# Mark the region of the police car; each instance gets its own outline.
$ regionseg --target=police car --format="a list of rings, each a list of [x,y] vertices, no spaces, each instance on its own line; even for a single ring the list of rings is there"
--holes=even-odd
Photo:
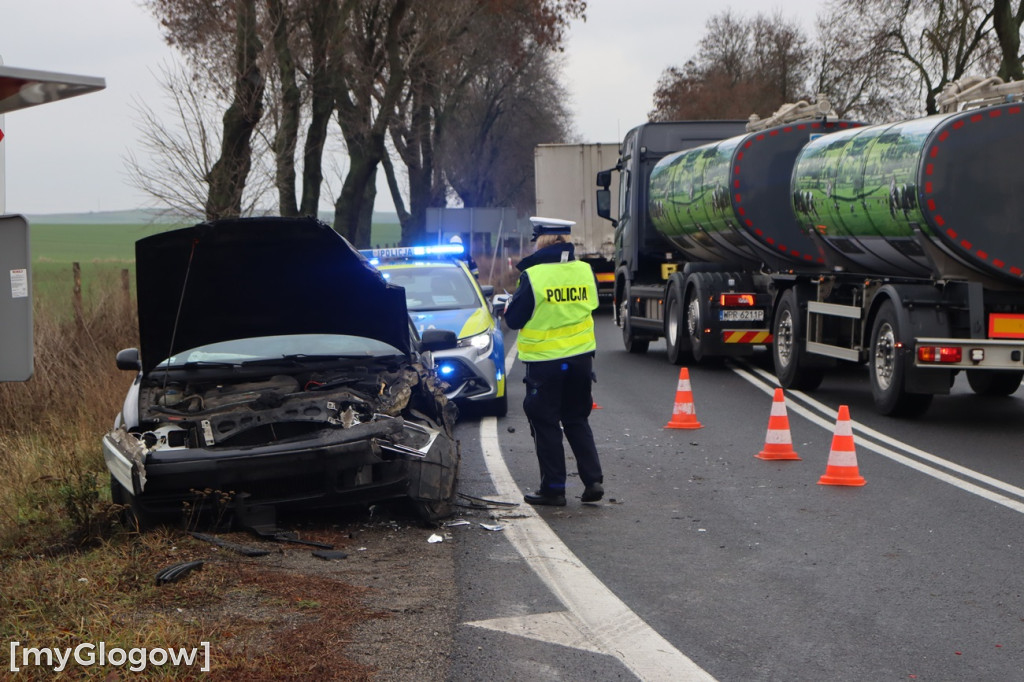
[[[507,412],[503,338],[500,326],[494,319],[489,302],[494,287],[480,287],[462,259],[463,247],[457,244],[431,246],[388,248],[361,251],[391,284],[403,287],[406,293],[407,309],[419,332],[434,329],[454,331],[459,340],[456,349],[433,352],[438,374],[451,388],[445,394],[464,407],[479,408],[481,413],[503,417]]]

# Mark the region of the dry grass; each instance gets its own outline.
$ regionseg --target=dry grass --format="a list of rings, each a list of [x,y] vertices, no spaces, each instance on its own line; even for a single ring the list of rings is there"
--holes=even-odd
[[[30,647],[74,647],[80,644],[104,642],[107,648],[194,647],[210,641],[215,663],[211,675],[200,674],[196,668],[157,667],[142,671],[69,665],[61,679],[322,679],[371,680],[373,668],[347,660],[342,644],[352,623],[381,616],[360,606],[360,591],[332,578],[297,574],[282,566],[258,566],[219,555],[181,531],[161,530],[140,535],[119,525],[119,507],[110,503],[107,473],[100,448],[100,438],[111,426],[133,376],[114,367],[117,350],[137,344],[136,312],[121,285],[120,266],[114,264],[100,282],[91,282],[78,315],[72,302],[72,267],[67,268],[66,281],[47,290],[67,293],[34,297],[35,367],[31,381],[0,386],[0,530],[0,639]],[[180,582],[157,588],[154,577],[159,568],[202,557],[206,566]],[[25,668],[18,676],[27,679],[53,679],[52,670]]]

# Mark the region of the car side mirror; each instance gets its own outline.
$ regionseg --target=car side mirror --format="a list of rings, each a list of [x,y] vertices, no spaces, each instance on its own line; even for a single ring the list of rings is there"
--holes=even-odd
[[[128,348],[120,350],[116,355],[115,361],[117,368],[121,370],[141,371],[141,362],[139,352],[137,348]]]
[[[422,332],[420,346],[422,351],[436,351],[452,349],[457,347],[458,340],[456,333],[450,330],[431,329]]]
[[[494,293],[494,285],[481,285],[481,290],[485,298],[490,298]]]

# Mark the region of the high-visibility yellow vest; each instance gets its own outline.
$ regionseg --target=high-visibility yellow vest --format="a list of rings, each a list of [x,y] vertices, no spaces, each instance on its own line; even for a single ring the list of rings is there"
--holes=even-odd
[[[591,266],[581,261],[572,261],[564,263],[543,263],[528,268],[527,273],[534,297],[534,313],[518,334],[518,353],[520,361],[531,362],[558,359],[590,352],[596,349],[592,311],[598,307],[598,295]]]

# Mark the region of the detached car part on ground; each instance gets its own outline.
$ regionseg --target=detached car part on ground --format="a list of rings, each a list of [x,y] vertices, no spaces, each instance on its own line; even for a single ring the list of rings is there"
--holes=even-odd
[[[311,219],[259,218],[205,223],[148,237],[136,243],[140,347],[119,352],[117,367],[138,372],[114,426],[101,440],[114,501],[128,505],[142,524],[208,513],[354,506],[407,498],[426,519],[448,516],[455,491],[460,456],[451,432],[457,415],[434,371],[432,351],[454,348],[457,340],[451,332],[432,331],[419,335],[409,319],[403,290],[390,285],[349,243],[325,224]]]
[[[420,332],[437,329],[454,331],[458,339],[457,347],[437,352],[435,356],[440,377],[447,385],[446,396],[467,410],[502,417],[507,414],[508,404],[506,389],[504,340],[500,324],[494,317],[489,299],[493,293],[493,286],[480,286],[462,259],[462,245],[447,244],[430,247],[406,247],[366,250],[362,252],[375,264],[389,282],[405,289],[407,306],[414,324]]]

